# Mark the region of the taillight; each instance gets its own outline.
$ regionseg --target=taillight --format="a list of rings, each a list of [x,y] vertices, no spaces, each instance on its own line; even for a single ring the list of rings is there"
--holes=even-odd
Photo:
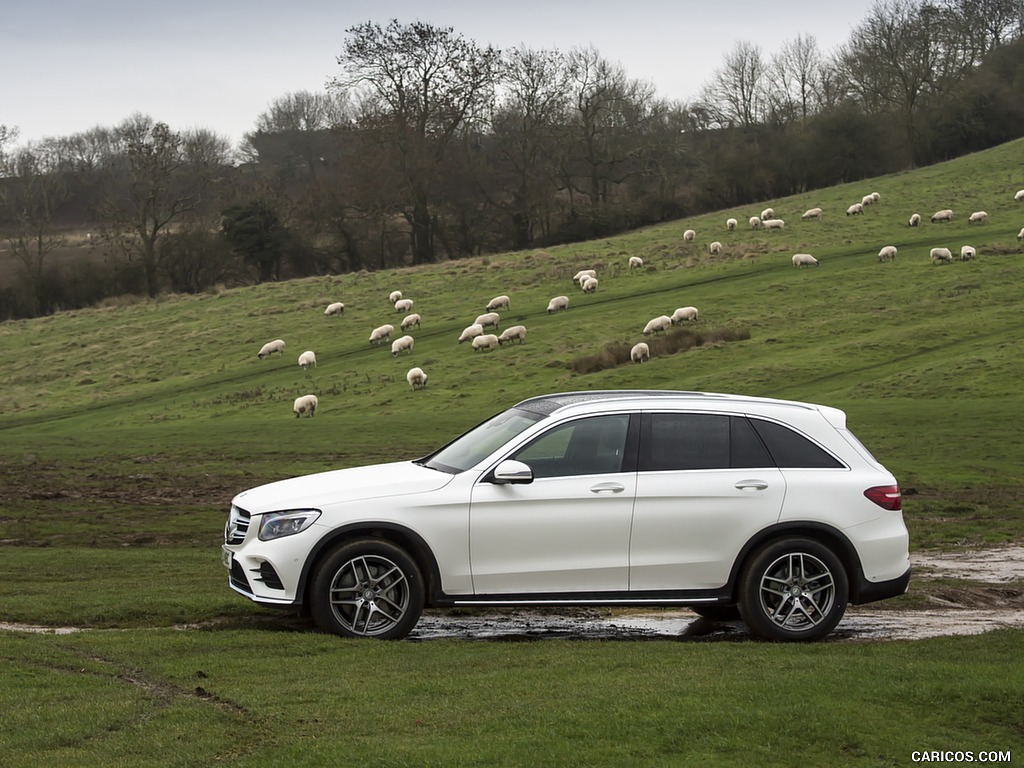
[[[885,509],[892,511],[901,511],[901,494],[898,485],[889,485],[887,486],[879,486],[870,488],[864,491],[864,495],[870,500]]]

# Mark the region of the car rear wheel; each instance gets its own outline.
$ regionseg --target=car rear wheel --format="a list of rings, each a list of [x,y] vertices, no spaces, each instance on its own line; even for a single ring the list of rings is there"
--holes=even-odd
[[[841,562],[831,549],[816,541],[804,538],[788,538],[768,544],[756,553],[745,570],[740,585],[740,613],[753,635],[762,639],[777,641],[809,641],[821,639],[834,629],[844,615],[849,593],[848,578]]]
[[[422,577],[414,560],[400,547],[381,539],[361,539],[342,545],[329,554],[317,568],[311,586],[311,614],[318,627],[323,631],[346,637],[388,639],[402,639],[416,626],[424,604],[424,587]]]

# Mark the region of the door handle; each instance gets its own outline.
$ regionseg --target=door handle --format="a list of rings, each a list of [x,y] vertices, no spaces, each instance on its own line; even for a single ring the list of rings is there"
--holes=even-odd
[[[625,490],[625,486],[623,484],[611,482],[607,482],[603,483],[600,483],[590,488],[592,493],[598,494],[603,493],[619,493]]]
[[[743,480],[736,483],[735,486],[738,490],[747,490],[751,491],[756,490],[764,490],[768,488],[769,484],[765,481],[761,480],[751,479],[749,480]]]

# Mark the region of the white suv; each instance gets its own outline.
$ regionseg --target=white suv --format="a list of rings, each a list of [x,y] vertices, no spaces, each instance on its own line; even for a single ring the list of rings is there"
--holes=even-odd
[[[326,472],[272,483],[240,493],[232,501],[222,554],[232,588],[260,604],[307,609],[321,630],[349,637],[403,638],[414,628],[424,606],[686,606],[707,617],[741,617],[755,636],[773,640],[815,640],[826,636],[841,620],[847,603],[861,604],[905,593],[910,577],[908,542],[897,481],[846,428],[845,413],[834,408],[797,402],[707,393],[660,391],[594,391],[545,395],[520,402],[422,459]]]

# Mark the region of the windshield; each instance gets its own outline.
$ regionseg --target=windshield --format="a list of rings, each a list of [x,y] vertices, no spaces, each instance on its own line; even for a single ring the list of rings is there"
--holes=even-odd
[[[420,462],[426,467],[455,474],[464,471],[475,465],[513,438],[524,431],[533,424],[543,419],[545,415],[519,409],[512,408],[486,421],[467,432]]]

